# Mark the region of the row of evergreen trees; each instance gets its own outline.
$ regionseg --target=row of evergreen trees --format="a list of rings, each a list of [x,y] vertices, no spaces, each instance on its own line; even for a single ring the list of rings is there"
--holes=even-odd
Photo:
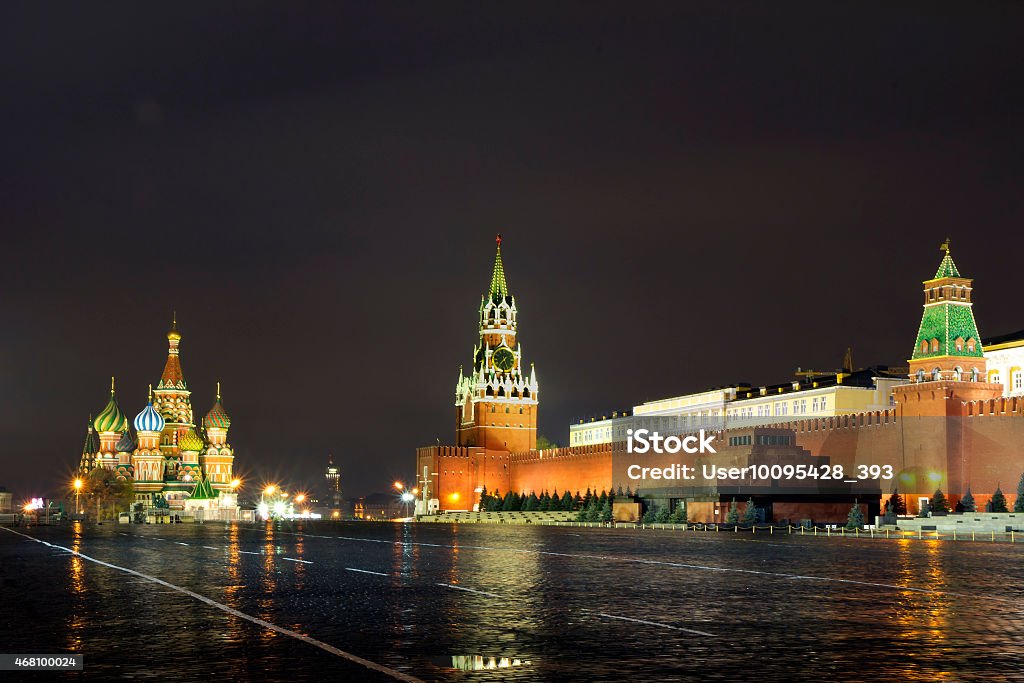
[[[556,489],[552,494],[545,490],[539,496],[533,492],[526,494],[507,492],[503,495],[498,491],[491,495],[485,487],[481,492],[478,510],[490,512],[511,511],[570,511],[589,512],[595,509],[599,515],[603,516],[605,506],[608,510],[608,522],[611,518],[611,506],[615,496],[632,496],[632,492],[622,493],[621,486],[617,494],[611,494],[606,491],[596,494],[589,489],[582,495],[577,491],[575,495],[567,490],[561,494]],[[596,519],[579,521],[602,521]]]
[[[961,512],[977,512],[977,507],[969,485],[965,494],[956,505],[955,509],[951,509],[948,500],[940,488],[936,490],[929,503],[925,505],[921,511],[921,516],[926,516],[928,512],[948,513],[952,511]],[[898,489],[894,488],[893,492],[886,504],[884,510],[885,514],[900,515],[908,514],[906,504]],[[985,506],[985,512],[1010,512],[1006,498],[998,485],[991,499]],[[1012,512],[1024,512],[1024,475],[1023,473],[1017,487],[1017,493]]]

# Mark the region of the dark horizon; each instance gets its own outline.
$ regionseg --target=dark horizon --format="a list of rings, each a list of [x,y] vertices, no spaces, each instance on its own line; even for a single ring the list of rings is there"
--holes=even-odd
[[[1008,3],[972,8],[971,15],[941,8],[729,5],[654,4],[636,8],[574,4],[506,9],[359,6],[306,8],[252,4],[242,15],[220,7],[67,9],[59,20],[37,7],[8,8],[1,82],[5,90],[0,221],[4,225],[0,423],[8,455],[0,484],[20,496],[56,494],[78,465],[87,415],[102,410],[114,374],[121,408],[132,418],[145,404],[146,387],[160,378],[172,310],[182,334],[182,363],[197,420],[209,410],[220,380],[241,476],[320,485],[329,453],[340,466],[345,496],[384,491],[395,478],[412,479],[416,446],[452,442],[454,384],[476,341],[476,310],[490,278],[495,233],[501,232],[508,285],[520,309],[520,339],[540,381],[539,433],[564,446],[571,419],[731,382],[785,382],[796,368],[837,369],[850,345],[856,366],[906,364],[920,318],[921,282],[933,275],[946,237],[962,274],[975,279],[975,314],[983,339],[1024,328],[1016,277],[1023,247],[1024,47],[1018,38],[1024,7]]]

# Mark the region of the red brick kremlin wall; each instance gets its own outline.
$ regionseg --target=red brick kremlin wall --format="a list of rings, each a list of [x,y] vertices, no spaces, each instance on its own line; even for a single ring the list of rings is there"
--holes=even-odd
[[[1012,509],[1017,483],[1024,469],[1024,398],[1007,398],[964,402],[952,397],[959,406],[948,405],[949,398],[940,395],[927,400],[941,401],[955,415],[901,415],[903,407],[825,418],[812,418],[765,425],[794,430],[797,444],[816,456],[825,456],[856,477],[857,465],[892,465],[897,479],[880,484],[885,501],[894,484],[898,486],[912,512],[918,511],[918,497],[930,497],[940,486],[954,506],[969,484],[980,511],[999,485]],[[473,447],[435,446],[417,450],[417,477],[427,463],[436,473],[433,495],[441,499],[441,509],[470,509],[480,496],[475,489],[485,485],[490,492],[514,490],[518,492],[610,490],[626,479],[614,471],[611,444],[510,453]],[[657,486],[648,481],[643,484],[645,492]],[[724,442],[730,433],[728,429],[717,437]],[[676,487],[677,482],[664,482],[665,487]],[[457,502],[450,499],[457,492]]]

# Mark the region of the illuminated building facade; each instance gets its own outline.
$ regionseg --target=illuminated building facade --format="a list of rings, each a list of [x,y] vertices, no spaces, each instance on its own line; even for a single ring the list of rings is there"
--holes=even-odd
[[[189,390],[180,364],[180,335],[175,319],[167,336],[168,354],[162,374],[155,390],[151,386],[147,403],[131,422],[120,408],[113,377],[107,404],[95,419],[90,418],[79,464],[79,474],[88,475],[94,468],[103,467],[115,472],[118,479],[132,482],[136,503],[182,509],[188,499],[203,500],[202,508],[234,508],[236,504],[233,474],[234,454],[227,437],[231,421],[223,405],[218,384],[213,405],[199,426],[194,421]]]

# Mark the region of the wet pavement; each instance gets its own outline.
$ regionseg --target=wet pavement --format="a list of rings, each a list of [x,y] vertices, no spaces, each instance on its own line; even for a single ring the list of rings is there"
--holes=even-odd
[[[0,529],[0,653],[84,653],[85,673],[39,674],[48,678],[196,680],[207,675],[228,680],[400,680],[404,676],[430,681],[702,680],[913,681],[1024,680],[1024,545],[907,540],[828,539],[793,536],[758,537],[742,534],[513,526],[307,522],[264,525],[77,525]]]

